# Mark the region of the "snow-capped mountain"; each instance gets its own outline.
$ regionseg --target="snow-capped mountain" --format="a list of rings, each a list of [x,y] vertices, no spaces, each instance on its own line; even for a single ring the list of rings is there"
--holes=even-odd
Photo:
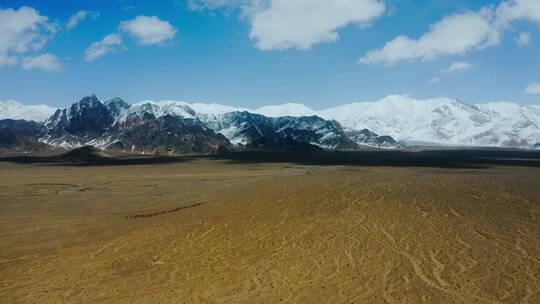
[[[390,136],[384,135],[381,136],[374,132],[367,129],[363,129],[361,130],[347,130],[346,134],[351,140],[360,145],[364,145],[366,146],[387,149],[392,149],[403,148],[404,146],[399,143]]]
[[[143,126],[152,126],[185,139],[196,133],[213,144],[204,149],[209,150],[216,145],[239,144],[249,147],[256,143],[269,143],[272,147],[287,144],[304,143],[330,149],[353,149],[363,146],[383,148],[396,148],[419,145],[474,146],[540,148],[540,105],[521,106],[515,103],[499,102],[470,105],[451,98],[439,98],[420,100],[398,95],[393,95],[376,102],[359,102],[319,111],[315,111],[300,104],[289,103],[279,106],[269,106],[253,110],[216,104],[190,103],[172,100],[160,101],[144,101],[131,105],[118,98],[101,103],[95,96],[86,97],[65,109],[58,110],[43,123],[47,131],[45,135],[40,137],[43,143],[71,149],[88,143],[101,148],[114,147],[128,148],[128,143],[134,143],[132,149],[151,139],[146,135],[150,133],[161,139],[143,149],[157,147],[178,150],[180,146],[171,142],[175,137],[162,136]],[[11,102],[2,102],[0,117],[18,118],[22,116],[38,122],[43,119],[30,110],[25,112],[25,106]],[[135,140],[132,135],[129,141],[121,135],[138,127],[137,135],[146,140]],[[46,106],[38,106],[43,114],[52,109]],[[180,127],[171,129],[171,123],[178,123]],[[228,139],[226,144],[218,136]]]
[[[172,100],[155,101],[149,100],[144,100],[127,107],[120,117],[120,120],[126,118],[130,115],[139,115],[142,113],[152,113],[153,116],[159,117],[167,115],[178,116],[185,118],[198,119],[215,119],[219,116],[227,113],[239,111],[251,111],[244,108],[238,108],[219,104],[189,103]]]
[[[167,100],[158,102],[152,101],[145,101],[138,103],[124,110],[118,119],[120,122],[131,116],[139,116],[145,113],[150,113],[155,116],[173,115],[202,122],[205,126],[226,137],[234,144],[249,145],[254,142],[267,138],[277,138],[284,139],[288,137],[324,148],[333,149],[355,149],[359,146],[390,147],[390,140],[386,145],[374,144],[377,138],[363,137],[354,141],[348,138],[346,133],[338,122],[324,119],[315,115],[316,112],[303,105],[290,103],[285,105],[264,107],[254,110],[239,108],[217,104],[189,103],[179,101]],[[392,148],[399,147],[397,143]]]
[[[380,134],[386,134],[401,142],[410,143],[420,142],[443,145],[464,146],[484,146],[529,148],[540,142],[540,106],[523,106],[506,102],[469,105],[454,99],[446,98],[441,98],[418,100],[404,96],[393,95],[376,102],[366,102],[354,103],[320,111],[318,113],[322,118],[338,120],[346,129],[359,130],[366,128]]]
[[[338,122],[325,120],[319,117],[311,116],[294,117],[290,116],[282,117],[270,117],[254,113],[250,110],[214,104],[210,105],[204,104],[192,104],[176,101],[163,101],[159,102],[149,101],[143,101],[123,110],[118,119],[120,123],[129,118],[149,114],[159,118],[167,115],[180,117],[187,120],[191,120],[226,137],[234,144],[250,145],[254,142],[272,138],[284,139],[289,137],[294,140],[311,144],[325,148],[338,149],[352,149],[359,147],[348,138]]]
[[[278,105],[266,106],[259,108],[255,110],[251,110],[250,112],[263,115],[269,117],[282,117],[286,116],[295,117],[310,116],[314,116],[318,115],[317,112],[302,104],[294,103],[284,103],[286,104]]]
[[[65,148],[69,148],[81,146],[101,136],[105,133],[110,130],[114,121],[114,117],[112,112],[94,96],[88,96],[73,104],[69,107],[64,109],[58,109],[50,118],[45,121],[47,132],[46,136],[40,140],[44,143]]]
[[[215,131],[227,137],[232,143],[245,145],[262,140],[266,138],[277,138],[281,139],[290,138],[296,141],[307,143],[324,148],[333,149],[354,149],[359,147],[348,138],[341,126],[337,122],[329,120],[325,120],[317,116],[311,116],[293,117],[289,116],[279,117],[270,117],[245,111],[243,112],[232,112],[223,114],[212,120],[205,120],[206,124]]]
[[[39,142],[67,149],[90,145],[103,149],[112,149],[136,152],[209,152],[220,147],[227,147],[233,144],[247,148],[290,149],[357,149],[362,145],[390,147],[393,140],[389,140],[383,145],[377,142],[379,136],[372,132],[366,132],[364,136],[356,137],[352,140],[337,121],[324,119],[318,116],[296,116],[268,117],[249,110],[214,104],[190,104],[178,101],[145,101],[131,105],[118,98],[101,103],[96,96],[88,96],[66,108],[57,110],[44,124],[45,132],[40,133]],[[281,111],[295,110],[293,114],[300,115],[299,107],[284,106]]]
[[[49,118],[57,109],[50,107],[46,105],[24,105],[20,103],[13,100],[5,100],[0,102],[0,120],[6,119],[21,120],[35,121],[42,122]]]
[[[166,103],[158,104],[150,102],[138,104],[132,106],[117,98],[101,103],[96,96],[87,96],[65,109],[57,110],[45,123],[46,131],[44,135],[40,136],[39,141],[49,145],[68,149],[87,145],[91,145],[100,149],[130,151],[140,153],[174,153],[181,152],[185,153],[196,152],[207,153],[215,150],[222,146],[230,145],[229,141],[223,136],[213,132],[196,119],[194,111],[185,105],[177,105],[173,103]]]

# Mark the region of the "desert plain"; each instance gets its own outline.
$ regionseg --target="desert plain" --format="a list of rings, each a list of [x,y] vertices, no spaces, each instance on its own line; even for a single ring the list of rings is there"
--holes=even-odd
[[[536,153],[490,153],[471,155],[451,152],[416,156],[398,154],[374,161],[377,152],[351,155],[331,154],[326,162],[318,155],[286,157],[209,157],[179,158],[169,162],[115,162],[104,164],[53,163],[2,159],[0,164],[0,303],[540,303],[540,156]]]

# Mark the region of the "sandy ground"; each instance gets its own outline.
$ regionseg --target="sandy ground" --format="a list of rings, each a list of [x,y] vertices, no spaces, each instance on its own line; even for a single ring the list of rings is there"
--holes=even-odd
[[[304,166],[288,164],[229,164],[219,161],[198,160],[184,163],[131,166],[77,167],[0,163],[0,302],[5,303],[489,303],[540,303],[540,172],[539,168],[499,167],[484,169],[396,168],[349,166]]]

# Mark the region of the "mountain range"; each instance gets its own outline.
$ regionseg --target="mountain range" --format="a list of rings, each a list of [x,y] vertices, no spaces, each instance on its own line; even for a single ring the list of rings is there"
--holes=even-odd
[[[500,102],[471,105],[449,98],[441,98],[421,100],[417,100],[403,96],[389,96],[375,103],[368,102],[355,103],[321,111],[319,115],[327,119],[334,119],[338,121],[346,128],[355,129],[366,128],[376,132],[388,135],[408,145],[414,145],[419,143],[456,146],[510,147],[519,148],[530,148],[540,142],[540,105],[521,106],[514,103]]]
[[[355,103],[318,111],[301,104],[291,103],[254,109],[238,108],[216,104],[188,103],[177,101],[145,101],[131,105],[116,97],[103,103],[94,96],[88,96],[64,109],[56,109],[44,105],[26,106],[11,100],[0,102],[0,148],[9,148],[17,150],[41,149],[45,146],[69,149],[85,145],[90,145],[106,150],[117,150],[141,153],[207,153],[221,149],[254,148],[287,149],[325,149],[352,150],[368,147],[391,149],[420,145],[486,147],[540,148],[540,105],[521,106],[515,103],[503,102],[471,105],[449,98],[418,100],[405,96],[393,95],[376,102]],[[35,144],[30,144],[33,137]]]

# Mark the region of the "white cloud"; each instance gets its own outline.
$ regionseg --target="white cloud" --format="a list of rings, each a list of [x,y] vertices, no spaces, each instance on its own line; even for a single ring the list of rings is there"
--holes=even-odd
[[[51,71],[60,70],[61,66],[59,59],[54,55],[50,53],[46,53],[44,54],[32,57],[27,57],[23,58],[22,63],[22,68],[26,70],[32,70],[37,69],[47,71]]]
[[[126,21],[121,22],[119,26],[120,33],[113,33],[108,35],[101,40],[93,43],[85,52],[85,60],[91,62],[107,54],[116,52],[120,50],[126,49],[123,44],[122,33],[126,33],[135,38],[138,44],[144,45],[157,44],[161,44],[175,37],[177,31],[169,22],[163,21],[156,17],[138,16],[136,18]]]
[[[383,0],[247,0],[191,0],[187,3],[191,9],[199,10],[208,9],[239,9],[243,17],[247,19],[251,26],[250,37],[255,43],[256,47],[263,50],[308,49],[315,44],[334,41],[339,38],[338,30],[351,24],[355,24],[365,27],[383,14],[386,8]]]
[[[114,33],[106,36],[101,40],[93,43],[91,45],[85,52],[85,60],[91,62],[98,58],[110,53],[116,52],[123,48],[122,37],[118,34]]]
[[[540,0],[509,0],[507,1],[503,1],[498,7],[496,12],[497,20],[496,24],[500,27],[505,27],[509,26],[513,22],[519,20],[527,20],[535,22],[540,23]]]
[[[531,34],[527,32],[520,32],[518,36],[517,36],[515,40],[517,45],[520,47],[525,47],[530,45],[531,41]]]
[[[297,49],[309,49],[315,44],[337,40],[339,36],[337,30],[350,24],[365,26],[385,12],[385,7],[383,3],[377,0],[342,0],[338,1],[316,0],[272,0],[267,8],[254,14],[251,19],[251,27],[250,36],[255,42],[256,47],[263,50],[271,50],[276,49],[280,50],[292,48]]]
[[[540,94],[540,83],[536,83],[535,82],[531,83],[526,87],[525,92],[527,94]]]
[[[139,44],[145,45],[156,44],[161,44],[171,39],[173,39],[177,31],[169,22],[161,20],[157,17],[153,16],[138,16],[132,20],[124,21],[120,24],[120,28],[122,31],[127,33],[135,38]]]
[[[389,65],[394,65],[403,61],[407,61],[417,59],[421,59],[425,60],[434,58],[444,55],[453,55],[462,54],[468,51],[476,49],[480,49],[498,44],[499,40],[499,33],[491,25],[492,12],[488,9],[483,9],[479,12],[466,12],[447,16],[437,23],[430,26],[430,30],[418,39],[412,39],[406,36],[399,36],[389,42],[381,49],[370,51],[361,58],[359,62],[365,64],[377,64],[381,63]]]
[[[22,7],[16,10],[10,8],[6,9],[0,9],[0,66],[11,65],[16,65],[20,60],[20,56],[33,51],[37,51],[41,49],[57,31],[57,25],[50,22],[46,16],[41,15],[34,8],[28,7]]]
[[[502,34],[515,21],[525,20],[540,23],[540,0],[507,0],[501,2],[496,9],[487,6],[476,12],[468,12],[456,14],[445,17],[437,23],[431,26],[429,31],[425,33],[418,39],[413,39],[407,36],[401,35],[386,43],[383,48],[372,50],[359,59],[360,64],[381,64],[394,65],[406,61],[418,59],[426,60],[445,55],[456,55],[492,46],[498,45]],[[516,41],[521,47],[530,44],[530,35],[522,32]]]
[[[464,71],[470,69],[474,67],[474,65],[467,62],[453,62],[448,68],[443,71],[443,72],[448,74],[460,71]]]
[[[99,17],[99,13],[91,11],[80,10],[78,12],[71,16],[66,26],[67,29],[72,29],[77,26],[78,23],[86,19],[87,18],[97,19]]]

